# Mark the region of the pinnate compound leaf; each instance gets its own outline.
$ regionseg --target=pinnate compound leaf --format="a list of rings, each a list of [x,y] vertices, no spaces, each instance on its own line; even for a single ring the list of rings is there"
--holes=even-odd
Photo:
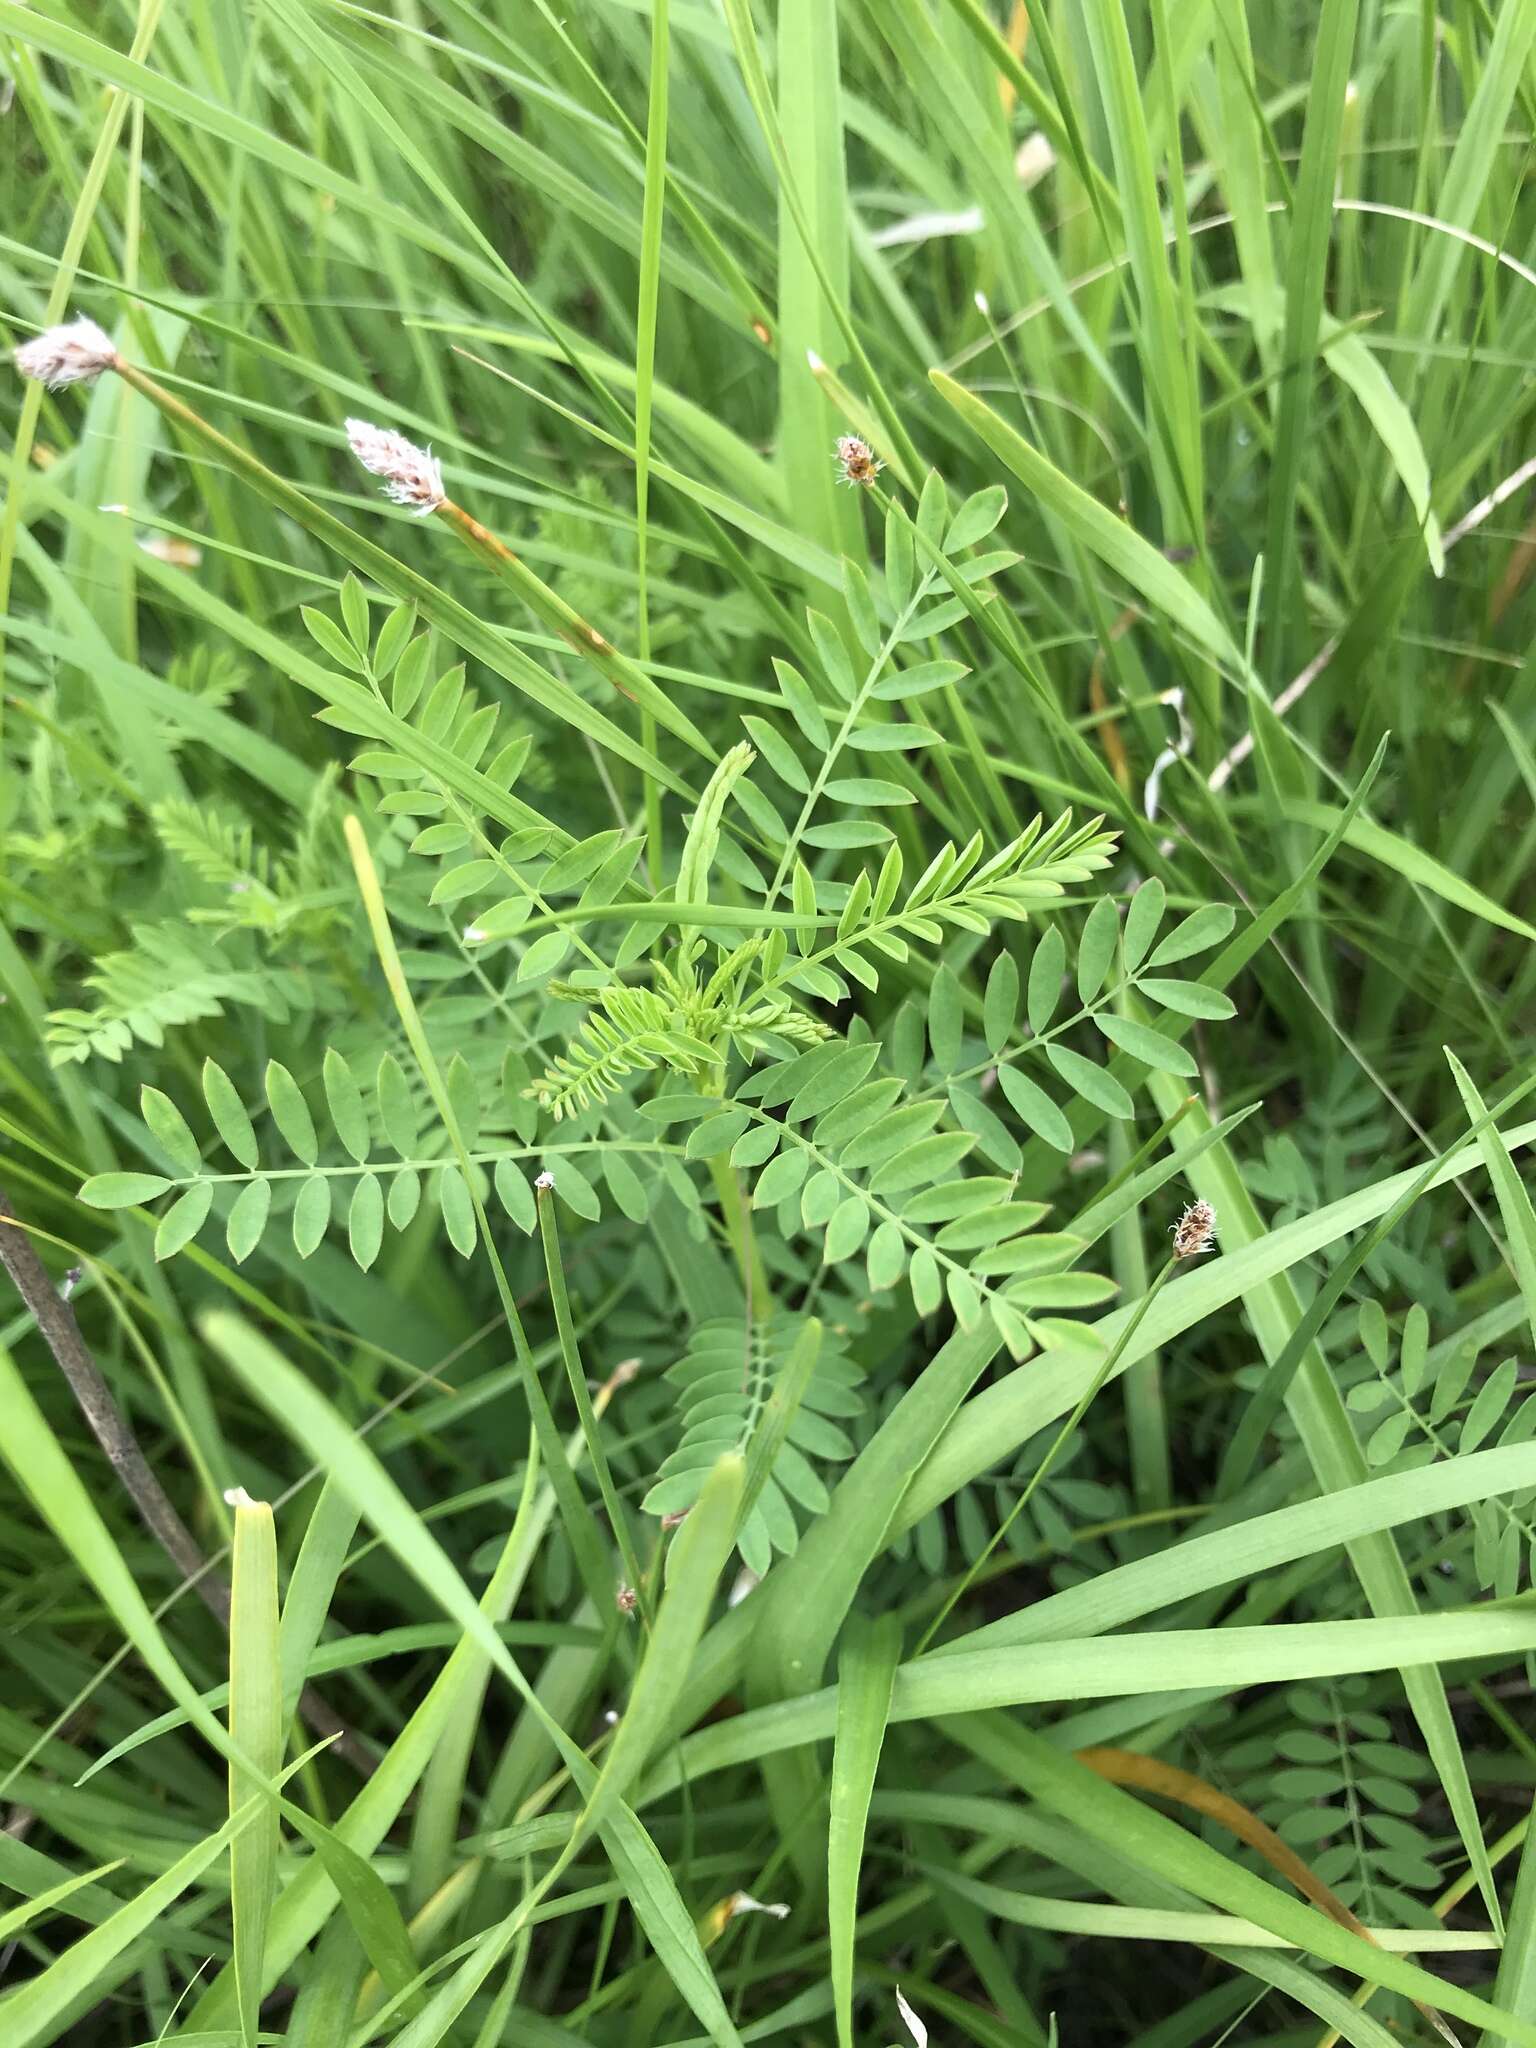
[[[209,1214],[212,1202],[212,1184],[206,1181],[198,1181],[184,1191],[162,1216],[156,1231],[154,1250],[156,1259],[162,1261],[174,1255],[194,1238]]]
[[[373,1265],[381,1248],[384,1219],[383,1197],[378,1176],[370,1171],[361,1176],[353,1191],[348,1214],[348,1238],[350,1251],[356,1263],[365,1271]]]
[[[229,1253],[236,1264],[242,1264],[257,1247],[265,1230],[271,1206],[272,1191],[271,1184],[265,1177],[256,1177],[243,1188],[231,1208],[226,1227],[226,1236]]]
[[[370,1151],[370,1136],[367,1116],[359,1086],[346,1061],[333,1046],[326,1050],[322,1071],[324,1087],[332,1121],[339,1139],[352,1158],[360,1164],[367,1161]]]
[[[218,1133],[225,1146],[243,1167],[253,1171],[259,1163],[259,1153],[250,1117],[236,1088],[223,1068],[210,1058],[203,1063],[202,1078],[205,1100]]]
[[[318,1143],[314,1123],[305,1098],[289,1069],[277,1060],[270,1060],[266,1069],[265,1090],[273,1119],[289,1148],[303,1164],[314,1165],[318,1155]]]
[[[90,1177],[82,1187],[81,1198],[87,1205],[97,1209],[108,1210],[135,1206],[151,1201],[168,1190],[174,1184],[163,1176],[136,1172],[110,1172]]]
[[[178,1170],[187,1174],[196,1174],[201,1164],[200,1148],[189,1126],[174,1102],[159,1090],[146,1085],[140,1091],[140,1111],[147,1128]]]

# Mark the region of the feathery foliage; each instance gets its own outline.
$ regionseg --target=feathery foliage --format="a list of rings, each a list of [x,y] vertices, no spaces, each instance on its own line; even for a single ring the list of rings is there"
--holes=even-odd
[[[1536,6],[829,0],[199,9],[5,1],[9,469],[0,529],[2,1260],[15,1287],[0,1334],[0,2040],[20,2048],[475,2048],[744,2043],[1212,2048],[1219,2042],[1536,2042],[1536,1843],[1531,1836],[1536,1477],[1531,628]]]

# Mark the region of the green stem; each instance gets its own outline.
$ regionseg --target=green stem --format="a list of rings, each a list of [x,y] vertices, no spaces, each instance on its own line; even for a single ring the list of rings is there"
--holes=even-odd
[[[538,1212],[550,1294],[554,1309],[562,1357],[575,1400],[579,1421],[613,1533],[622,1557],[627,1585],[635,1592],[647,1626],[651,1620],[642,1571],[603,1446],[599,1424],[587,1384],[573,1322],[561,1252],[553,1175],[546,1175],[536,1183]]]
[[[645,832],[646,844],[646,872],[653,891],[659,891],[662,880],[663,827],[660,784],[649,772],[643,770]],[[648,753],[655,754],[657,735],[655,718],[649,710],[641,708],[641,745]]]
[[[626,656],[534,572],[499,537],[450,498],[436,507],[437,515],[482,562],[519,594],[532,611],[556,632],[575,653],[592,664],[619,693],[635,701],[667,727],[708,755],[709,748],[685,714],[675,708],[642,667]]]
[[[480,1241],[488,1258],[522,1378],[532,1424],[580,1575],[599,1616],[612,1592],[611,1569],[603,1554],[554,1421],[513,1291],[495,1242],[443,1076],[427,1036],[396,947],[378,875],[359,819],[350,814],[344,819],[343,831],[381,969],[414,1056],[465,1177],[475,1209]]]
[[[1076,1429],[1088,1407],[1109,1378],[1156,1296],[1181,1261],[1171,1257],[1139,1304],[1077,1404],[1063,1424],[1011,1510],[978,1558],[974,1561],[936,1615],[919,1642],[914,1655],[921,1656],[940,1627],[1002,1540],[1054,1463],[1063,1446]]]
[[[771,909],[791,872],[804,833],[824,789],[872,691],[900,643],[903,632],[925,598],[934,578],[931,570],[922,577],[869,664],[822,759],[782,853],[765,899],[764,909]]]
[[[641,235],[641,258],[636,326],[635,445],[636,558],[640,665],[648,671],[651,654],[649,587],[649,501],[652,411],[662,232],[666,190],[669,48],[669,0],[652,0],[650,62]],[[662,814],[659,782],[643,769],[647,872],[653,891],[660,889],[662,868]],[[647,754],[656,754],[656,722],[649,706],[641,706],[641,744]]]
[[[749,1320],[763,1320],[771,1313],[771,1291],[755,1237],[750,1206],[743,1194],[738,1178],[725,1157],[717,1155],[708,1161],[710,1172],[740,1271]]]
[[[708,1160],[709,1170],[739,1269],[749,1323],[768,1318],[772,1310],[772,1293],[756,1241],[750,1202],[743,1194],[739,1179],[724,1155],[716,1154]],[[725,1073],[722,1065],[717,1089],[710,1090],[724,1100]]]
[[[1138,1508],[1150,1512],[1169,1508],[1173,1498],[1166,1411],[1164,1406],[1160,1358],[1154,1350],[1128,1368],[1124,1381],[1125,1415],[1133,1498]],[[1125,1298],[1135,1298],[1147,1285],[1147,1258],[1143,1241],[1141,1208],[1136,1204],[1114,1222],[1110,1231],[1113,1272]],[[1110,1165],[1122,1170],[1130,1157],[1130,1142],[1121,1123],[1112,1123],[1106,1135]]]

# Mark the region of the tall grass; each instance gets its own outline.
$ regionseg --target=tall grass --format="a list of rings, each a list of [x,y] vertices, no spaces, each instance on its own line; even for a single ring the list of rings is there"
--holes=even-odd
[[[1536,692],[1530,665],[1536,3],[842,0],[80,6],[0,0],[9,93],[0,294],[12,347],[85,314],[112,351],[56,390],[17,375],[0,542],[0,1077],[0,1471],[0,2038],[11,2048],[859,2043],[1536,2042],[1534,1212],[1529,1193]]]

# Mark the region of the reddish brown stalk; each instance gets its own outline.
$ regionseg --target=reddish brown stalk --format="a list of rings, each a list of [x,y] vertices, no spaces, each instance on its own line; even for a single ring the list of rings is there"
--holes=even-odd
[[[534,611],[545,620],[576,653],[594,663],[613,686],[633,702],[635,694],[624,679],[625,659],[609,641],[568,605],[523,563],[520,557],[493,532],[450,498],[444,498],[434,510],[480,558],[510,582]]]
[[[437,511],[474,554],[514,588],[531,610],[585,659],[590,660],[621,695],[649,706],[661,722],[702,748],[702,741],[685,720],[668,716],[669,705],[642,670],[576,612],[491,531],[443,494],[438,460],[397,433],[352,419],[347,426],[354,453],[372,473],[383,476],[387,495],[425,516]],[[207,422],[196,411],[115,350],[105,332],[87,319],[45,332],[16,352],[18,368],[52,388],[91,382],[110,369],[172,420],[220,453],[238,471],[257,477],[265,490],[312,530],[334,541],[340,524],[309,502],[305,495]]]
[[[1315,1906],[1349,1931],[1376,1946],[1375,1938],[1328,1885],[1272,1830],[1248,1808],[1195,1775],[1145,1755],[1109,1747],[1094,1747],[1075,1752],[1076,1760],[1107,1781],[1162,1797],[1209,1817],[1252,1848]],[[1441,2037],[1455,2045],[1457,2039],[1441,2015],[1415,2000],[1416,2008]]]

